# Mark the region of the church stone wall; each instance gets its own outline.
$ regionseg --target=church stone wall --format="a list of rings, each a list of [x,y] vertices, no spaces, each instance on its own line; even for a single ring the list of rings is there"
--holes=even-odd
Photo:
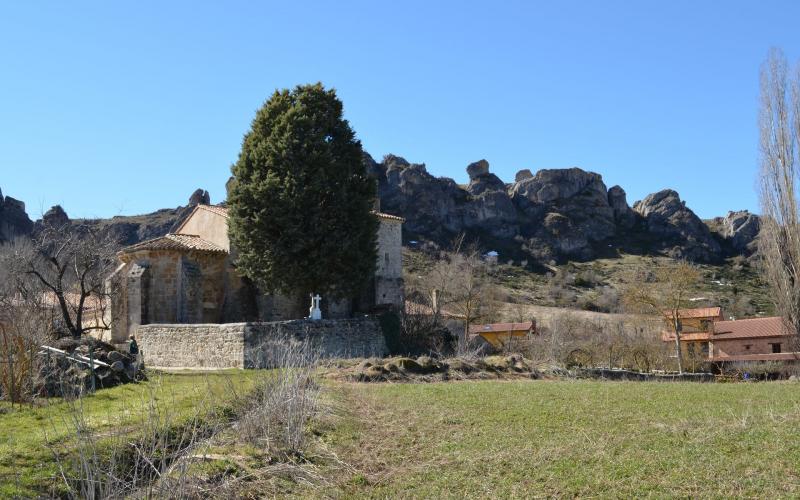
[[[378,258],[375,275],[375,305],[391,305],[402,308],[404,286],[402,274],[402,238],[401,231],[402,225],[400,221],[388,220],[381,220],[378,233]]]
[[[154,324],[138,326],[136,336],[146,365],[151,367],[216,369],[225,368],[266,368],[272,366],[279,353],[289,345],[306,343],[318,351],[321,357],[361,357],[384,356],[388,351],[378,321],[370,316],[352,319],[335,319],[315,321],[303,320],[257,323],[209,324]]]

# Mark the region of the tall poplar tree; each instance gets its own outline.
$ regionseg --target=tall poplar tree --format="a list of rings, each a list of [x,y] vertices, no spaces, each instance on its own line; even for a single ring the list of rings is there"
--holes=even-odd
[[[237,163],[232,167],[233,179],[229,185],[230,237],[235,250],[238,269],[265,290],[289,293],[320,293],[339,298],[357,295],[369,281],[375,269],[378,220],[371,212],[376,194],[374,181],[368,177],[362,158],[362,146],[349,124],[343,117],[343,107],[334,90],[317,83],[276,91],[257,113],[250,130],[245,136]]]

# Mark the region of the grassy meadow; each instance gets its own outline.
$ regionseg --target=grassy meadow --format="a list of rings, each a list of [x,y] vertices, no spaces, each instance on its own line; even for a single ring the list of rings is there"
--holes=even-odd
[[[800,486],[800,383],[728,384],[607,382],[597,381],[482,381],[423,384],[352,384],[338,388],[343,415],[332,431],[324,437],[325,446],[336,451],[338,458],[348,464],[332,487],[317,492],[333,496],[382,498],[545,497],[798,497]]]
[[[255,497],[333,498],[431,498],[644,497],[763,498],[800,497],[800,385],[794,382],[709,384],[694,383],[616,382],[585,380],[495,380],[424,383],[353,383],[330,380],[323,382],[323,403],[317,416],[307,423],[308,449],[285,462],[241,439],[235,411],[224,411],[254,388],[257,371],[230,371],[219,373],[159,374],[149,382],[101,391],[83,400],[82,416],[97,436],[121,429],[135,441],[150,402],[172,413],[175,426],[203,414],[230,416],[204,449],[209,459],[193,463],[191,470],[206,498]],[[62,486],[53,452],[68,454],[75,444],[74,407],[64,402],[50,402],[38,407],[4,407],[0,419],[0,498],[60,494]]]

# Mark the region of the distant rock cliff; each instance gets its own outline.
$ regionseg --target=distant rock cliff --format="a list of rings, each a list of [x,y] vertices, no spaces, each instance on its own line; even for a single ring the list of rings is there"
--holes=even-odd
[[[386,155],[380,163],[365,153],[364,160],[368,173],[377,180],[382,211],[405,217],[404,233],[407,240],[430,240],[444,245],[463,232],[487,250],[499,250],[502,257],[543,263],[584,260],[613,255],[620,250],[633,253],[657,253],[703,262],[713,262],[735,254],[752,255],[760,226],[759,217],[746,211],[734,212],[705,222],[698,218],[674,190],[666,189],[650,195],[630,206],[622,186],[607,187],[599,174],[577,168],[518,171],[513,183],[506,183],[490,171],[489,162],[483,159],[466,166],[469,179],[468,185],[458,185],[453,179],[431,175],[423,164],[413,164],[398,156]],[[0,195],[0,241],[30,233],[42,225],[76,224],[103,232],[123,246],[163,235],[175,229],[197,204],[212,202],[208,192],[200,188],[191,194],[187,206],[160,210],[147,215],[70,220],[62,207],[56,205],[34,224],[28,217],[23,202]]]
[[[540,170],[534,174],[529,170],[519,170],[513,183],[505,183],[491,172],[487,160],[479,160],[467,166],[470,183],[464,187],[449,178],[431,176],[423,164],[412,164],[398,156],[388,155],[379,163],[366,154],[365,163],[370,174],[377,179],[383,210],[406,218],[405,229],[410,238],[429,239],[443,243],[462,232],[472,235],[488,247],[503,246],[514,255],[527,256],[540,261],[589,260],[608,254],[608,247],[648,253],[661,253],[696,261],[711,262],[736,253],[750,254],[754,251],[754,240],[758,232],[758,216],[744,212],[732,212],[719,224],[714,225],[717,235],[685,205],[676,191],[667,189],[650,195],[629,207],[623,187],[615,186],[608,189],[599,174],[576,168]]]

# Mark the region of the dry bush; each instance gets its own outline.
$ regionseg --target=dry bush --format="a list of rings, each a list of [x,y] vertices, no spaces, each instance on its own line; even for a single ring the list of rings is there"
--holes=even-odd
[[[516,339],[507,343],[503,350],[507,353],[520,353],[537,363],[569,368],[575,366],[590,367],[622,368],[643,371],[662,370],[669,366],[669,348],[660,339],[657,328],[659,324],[640,319],[608,321],[585,319],[569,311],[552,316],[548,326],[539,327],[539,333],[523,339]]]
[[[262,358],[257,366],[270,367],[259,377],[255,392],[250,396],[248,409],[244,413],[238,424],[238,428],[244,440],[270,453],[285,456],[301,456],[304,450],[307,423],[317,412],[319,399],[320,387],[315,380],[315,374],[320,358],[320,351],[307,341],[298,341],[289,337],[275,342],[270,342],[269,348],[263,348],[258,350]]]
[[[53,452],[68,498],[85,499],[142,497],[147,498],[188,498],[190,491],[189,462],[185,459],[205,444],[205,439],[214,434],[224,423],[224,419],[215,413],[217,404],[210,389],[204,398],[194,403],[191,414],[178,414],[170,398],[151,390],[142,396],[142,400],[131,402],[131,411],[140,413],[139,421],[100,432],[93,428],[85,412],[83,396],[67,402],[68,410],[59,421],[50,421],[51,426],[70,428],[70,435],[65,439],[51,441],[47,444]]]
[[[41,285],[15,265],[19,256],[28,254],[33,246],[25,240],[17,240],[0,246],[0,398],[16,403],[30,402],[38,395],[39,375],[41,367],[41,360],[37,355],[39,346],[52,340],[53,326],[59,317],[56,311],[47,304]]]

